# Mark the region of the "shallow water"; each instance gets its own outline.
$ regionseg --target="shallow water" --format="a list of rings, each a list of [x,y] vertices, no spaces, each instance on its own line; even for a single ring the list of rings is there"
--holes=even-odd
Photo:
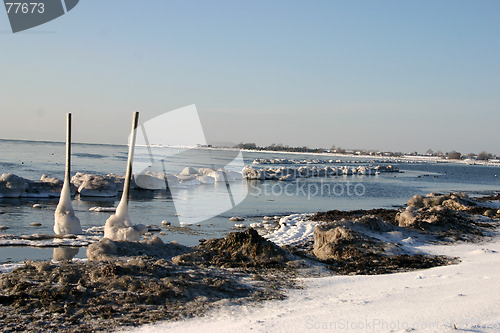
[[[246,219],[242,224],[262,221],[262,216],[270,216],[338,209],[345,210],[358,209],[387,208],[403,205],[412,195],[433,192],[463,191],[473,194],[487,194],[500,190],[499,167],[474,166],[445,163],[391,163],[400,169],[403,173],[384,173],[373,176],[362,175],[299,179],[293,182],[263,181],[239,181],[228,183],[219,183],[179,189],[172,193],[161,191],[131,191],[130,214],[132,222],[160,226],[163,219],[171,222],[173,227],[162,230],[167,234],[159,237],[166,241],[176,241],[189,246],[198,244],[199,239],[223,236],[234,229],[234,222],[229,221],[230,216],[242,216]],[[43,174],[61,179],[64,175],[64,157],[65,145],[61,143],[0,140],[0,173],[13,173],[28,179],[37,180]],[[0,232],[0,234],[28,235],[33,234],[53,234],[53,216],[58,199],[5,199],[0,199],[0,224],[10,228]],[[152,171],[162,171],[178,173],[186,166],[220,168],[233,161],[240,152],[209,149],[195,149],[187,150],[156,147],[151,151],[142,146],[136,150],[135,169],[144,167],[152,156],[164,158],[163,163],[152,164]],[[72,173],[81,172],[101,174],[124,174],[128,148],[124,146],[110,145],[74,144],[72,148]],[[85,198],[76,196],[73,201],[73,206],[83,228],[103,226],[110,213],[90,212],[89,208],[95,206],[115,207],[120,198]],[[52,255],[51,249],[16,248],[0,247],[0,263],[29,259],[50,259]],[[322,159],[340,159],[325,155],[286,154],[243,151],[242,155],[244,164],[250,165],[255,158]],[[371,158],[345,158],[332,166],[376,164]],[[234,163],[226,169],[241,170],[241,165]],[[189,226],[178,227],[181,221],[195,221]],[[34,203],[41,203],[47,207],[40,209],[32,208]],[[31,221],[42,223],[39,227],[30,226]],[[84,257],[85,249],[80,249],[78,256]],[[277,167],[280,165],[260,165],[264,167]],[[229,199],[222,199],[230,193]]]

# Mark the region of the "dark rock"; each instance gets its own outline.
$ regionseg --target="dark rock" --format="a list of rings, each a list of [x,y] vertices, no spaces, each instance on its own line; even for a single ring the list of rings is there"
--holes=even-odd
[[[293,260],[293,255],[259,235],[252,227],[244,232],[237,232],[231,233],[225,238],[209,240],[199,245],[194,252],[178,256],[172,259],[173,263],[184,265],[213,265],[221,267],[277,267],[284,266],[288,261]]]
[[[340,220],[341,218],[352,219],[362,217],[368,215],[372,215],[380,217],[385,222],[393,223],[398,210],[394,209],[372,209],[370,210],[354,210],[350,211],[332,210],[325,212],[318,212],[314,214],[311,218],[311,220],[316,221],[326,221],[324,222]]]

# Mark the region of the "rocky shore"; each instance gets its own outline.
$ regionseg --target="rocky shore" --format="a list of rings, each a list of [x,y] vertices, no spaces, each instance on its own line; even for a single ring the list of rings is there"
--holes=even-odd
[[[303,222],[315,227],[310,237],[289,245],[279,246],[263,237],[254,229],[231,233],[225,238],[207,240],[192,248],[173,243],[165,244],[157,237],[139,242],[114,242],[104,238],[88,247],[86,261],[30,262],[8,273],[0,274],[0,322],[4,332],[23,331],[79,331],[83,332],[112,331],[124,326],[135,326],[162,320],[175,320],[202,315],[208,310],[227,305],[285,298],[287,289],[300,287],[296,277],[321,276],[335,274],[351,275],[386,274],[458,263],[461,259],[420,252],[415,245],[430,243],[479,242],[496,235],[500,216],[496,196],[485,200],[472,199],[462,194],[430,194],[426,197],[413,196],[404,209],[385,209],[320,212],[309,217]],[[289,219],[280,219],[277,230],[293,229]]]

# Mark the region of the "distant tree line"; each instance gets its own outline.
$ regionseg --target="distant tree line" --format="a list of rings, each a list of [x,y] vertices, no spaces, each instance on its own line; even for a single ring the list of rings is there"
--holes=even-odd
[[[276,144],[274,143],[268,146],[258,146],[254,143],[240,143],[233,148],[252,150],[260,150],[275,151],[296,152],[319,153],[325,152],[324,148],[310,148],[306,146],[296,147],[281,144],[281,143]]]
[[[357,149],[353,150],[349,150],[333,145],[329,149],[319,148],[310,148],[306,146],[294,147],[288,145],[284,145],[280,143],[276,144],[274,143],[268,146],[258,146],[254,143],[240,143],[233,148],[236,148],[250,150],[261,150],[274,151],[293,152],[316,153],[321,153],[326,152],[343,154],[345,153],[357,155],[384,156],[400,157],[405,155],[418,156],[432,156],[450,159],[450,160],[471,159],[486,161],[485,160],[497,159],[497,156],[482,150],[479,154],[470,153],[465,155],[459,152],[454,150],[444,153],[439,150],[435,151],[429,148],[424,155],[417,152],[405,153],[399,151],[395,152],[384,152],[373,150]]]

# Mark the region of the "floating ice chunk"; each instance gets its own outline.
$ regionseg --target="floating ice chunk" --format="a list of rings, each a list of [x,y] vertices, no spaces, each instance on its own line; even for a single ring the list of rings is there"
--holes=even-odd
[[[186,186],[197,186],[201,184],[201,181],[196,178],[189,178],[180,181],[180,184]]]
[[[233,222],[244,221],[244,218],[240,217],[231,217],[229,220]]]
[[[21,195],[22,197],[37,198],[48,198],[59,197],[62,187],[63,183],[64,182],[56,178],[48,177],[44,173],[41,177],[40,181],[27,181],[27,187],[25,192]],[[71,189],[73,194],[75,190]]]
[[[201,175],[209,175],[215,171],[214,169],[208,168],[199,168],[198,170],[198,174]]]
[[[4,197],[9,198],[17,198],[24,194],[28,186],[25,179],[13,174],[9,173],[7,174],[2,174],[0,177],[0,198]]]
[[[89,234],[100,234],[104,233],[104,226],[94,226],[85,230],[86,233]]]
[[[153,172],[148,171],[138,174],[134,174],[134,178],[136,186],[143,189],[156,190],[166,189],[166,185],[165,174],[163,173]],[[173,183],[174,179],[167,175],[167,180],[170,187],[171,178]],[[179,181],[175,178],[177,182]]]
[[[191,167],[186,167],[181,171],[180,175],[186,175],[184,176],[191,175],[198,175],[198,171],[195,168]]]
[[[44,183],[47,183],[52,184],[57,186],[57,185],[61,186],[63,185],[63,181],[57,178],[51,177],[46,176],[48,175],[42,174],[40,181]]]
[[[108,174],[106,176],[109,180],[114,182],[115,185],[118,192],[123,192],[123,189],[125,180],[125,176],[123,175],[116,175],[112,173]]]
[[[114,207],[92,207],[88,209],[90,210],[88,211],[99,212],[116,212],[116,208]]]
[[[79,182],[81,180],[78,190],[81,196],[94,197],[113,197],[117,195],[118,191],[114,182],[106,177],[97,175],[85,174],[80,176]]]
[[[215,178],[207,175],[197,176],[197,180],[199,180],[201,184],[214,184],[215,182]]]
[[[122,200],[118,206],[115,214],[108,218],[105,224],[104,233],[104,237],[105,237],[113,241],[139,241],[142,234],[144,234],[148,230],[146,226],[142,224],[139,224],[134,226],[130,220],[128,212],[128,204],[126,200]]]
[[[57,235],[68,234],[82,234],[82,229],[80,225],[80,220],[76,216],[73,209],[71,202],[70,189],[70,185],[69,181],[65,181],[62,189],[60,199],[54,214],[55,218],[54,231]]]
[[[225,177],[224,172],[220,171],[221,170],[217,170],[208,175],[214,178],[215,182],[225,182],[226,178]]]

